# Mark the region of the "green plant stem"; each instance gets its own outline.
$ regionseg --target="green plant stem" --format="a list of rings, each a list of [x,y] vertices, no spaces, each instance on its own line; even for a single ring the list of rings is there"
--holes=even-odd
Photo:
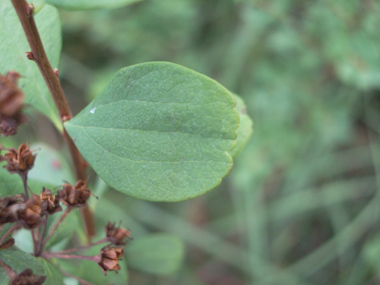
[[[72,119],[72,113],[60,83],[58,76],[54,71],[49,61],[43,46],[33,15],[33,6],[28,4],[25,0],[12,0],[13,5],[19,18],[31,50],[27,55],[28,58],[35,61],[43,77],[58,110],[62,122]],[[85,171],[86,163],[71,138],[63,126],[63,136],[69,148],[77,179],[80,180],[86,180],[87,176]],[[83,208],[81,211],[85,226],[88,241],[90,244],[91,237],[96,234],[93,215],[89,208]]]
[[[86,281],[78,277],[67,272],[60,268],[60,271],[65,275],[73,278],[80,282],[81,284],[88,285],[93,285],[95,284]]]
[[[78,247],[65,250],[61,251],[56,251],[51,253],[58,254],[64,254],[76,251],[85,249],[98,245],[102,243],[110,242],[110,239],[107,237],[105,238],[94,243],[93,243],[83,246]]]
[[[19,227],[20,223],[21,222],[18,222],[8,230],[0,240],[0,245],[4,242],[9,235],[10,235]]]
[[[45,246],[48,241],[52,235],[56,230],[57,228],[65,218],[70,212],[72,209],[72,207],[67,207],[65,211],[64,211],[62,215],[53,227],[46,238],[44,240],[42,243],[40,251],[42,251],[44,246]]]

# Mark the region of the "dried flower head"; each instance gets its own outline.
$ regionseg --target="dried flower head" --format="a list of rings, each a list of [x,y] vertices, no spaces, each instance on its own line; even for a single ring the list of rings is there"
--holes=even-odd
[[[42,221],[41,217],[42,211],[41,204],[41,200],[39,196],[35,194],[33,194],[31,198],[29,198],[25,203],[24,202],[25,206],[22,210],[19,211],[19,219],[23,221],[27,227],[31,229],[36,227],[39,226]]]
[[[50,215],[62,210],[62,208],[59,203],[60,200],[59,196],[54,196],[50,190],[44,187],[40,195],[41,202],[41,206],[43,215],[47,214],[51,214]]]
[[[10,285],[41,285],[45,282],[46,278],[46,276],[34,275],[31,269],[28,268],[21,272],[17,275],[10,281]]]
[[[10,238],[1,244],[0,245],[0,249],[7,249],[14,245],[15,243],[15,242],[14,238]]]
[[[0,74],[0,133],[4,136],[14,135],[17,131],[18,126],[26,120],[25,116],[21,112],[23,105],[24,99],[24,95],[21,89],[18,88],[17,84],[18,80],[21,76],[18,72],[10,71],[4,76]]]
[[[120,270],[120,266],[118,263],[124,253],[124,251],[123,247],[106,246],[101,249],[100,255],[101,259],[99,263],[98,263],[102,270],[105,276],[107,271],[116,271]]]
[[[7,149],[0,145],[0,153],[3,149],[8,151],[3,155],[4,156],[0,155],[0,161],[6,161],[7,165],[3,167],[11,173],[19,173],[21,176],[26,174],[34,165],[34,162],[36,157],[30,149],[28,143],[24,143],[19,146],[18,150],[11,148]]]
[[[130,231],[120,227],[116,227],[115,224],[115,223],[108,222],[107,226],[105,226],[106,234],[107,237],[110,238],[114,245],[125,245],[126,243],[125,238],[129,238],[131,239],[130,235]]]
[[[86,187],[86,182],[82,180],[79,180],[74,186],[68,183],[64,184],[62,190],[58,191],[58,194],[62,202],[63,203],[67,206],[83,206],[91,195],[92,195],[91,191],[87,188]]]
[[[16,196],[3,197],[5,198],[0,198],[0,224],[11,223],[15,222],[19,220],[18,214],[19,210],[23,209],[24,207],[23,201],[24,201],[23,197],[20,195],[14,195]]]

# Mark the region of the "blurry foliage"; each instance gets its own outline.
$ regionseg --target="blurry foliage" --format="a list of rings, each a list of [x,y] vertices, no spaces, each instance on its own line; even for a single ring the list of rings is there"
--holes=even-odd
[[[165,278],[150,277],[132,270],[129,276],[131,284],[296,284],[361,284],[371,281],[378,284],[379,263],[378,240],[380,213],[380,173],[379,116],[380,58],[380,2],[373,0],[320,0],[316,1],[286,0],[181,0],[147,0],[129,7],[112,10],[77,12],[62,12],[64,38],[63,42],[62,75],[70,101],[83,105],[100,92],[116,70],[124,66],[147,61],[163,60],[178,63],[212,77],[245,100],[248,114],[254,119],[254,135],[237,159],[231,174],[219,188],[202,197],[175,204],[142,202],[131,198],[118,207],[118,193],[110,192],[105,198],[115,203],[117,210],[126,213],[131,225],[136,225],[137,236],[153,231],[166,231],[180,235],[189,246],[185,265],[177,275]]]

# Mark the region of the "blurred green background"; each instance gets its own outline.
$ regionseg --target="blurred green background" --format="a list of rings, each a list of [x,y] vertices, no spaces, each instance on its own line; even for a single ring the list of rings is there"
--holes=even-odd
[[[216,284],[220,285],[261,284],[380,284],[380,146],[379,142],[380,120],[380,2],[375,0],[164,0],[146,0],[120,9],[77,12],[61,11],[63,30],[63,50],[60,75],[74,113],[78,112],[101,91],[117,70],[128,65],[150,61],[169,61],[183,65],[213,78],[245,100],[248,113],[254,120],[254,133],[245,149],[237,158],[231,173],[218,188],[196,199],[178,203],[155,203],[140,201],[110,190],[99,203],[98,215],[100,219],[123,220],[136,238],[151,232],[168,232],[180,236],[186,244],[186,257],[183,265],[176,274],[162,277],[129,270],[130,284]],[[35,127],[43,134],[44,122]]]

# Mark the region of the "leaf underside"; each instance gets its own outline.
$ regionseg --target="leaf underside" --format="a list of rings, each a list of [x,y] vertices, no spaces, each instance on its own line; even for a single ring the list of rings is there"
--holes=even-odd
[[[19,85],[23,90],[25,94],[25,103],[30,105],[46,115],[56,126],[61,131],[62,125],[57,110],[43,78],[34,62],[27,59],[24,53],[30,51],[30,48],[19,20],[10,0],[0,1],[0,37],[2,40],[0,42],[0,73],[4,75],[9,71],[15,71],[21,74],[22,78],[19,81]],[[35,16],[36,24],[43,42],[46,53],[53,68],[58,67],[61,48],[61,28],[57,9],[49,5],[44,5]],[[36,1],[28,1],[33,3]]]
[[[178,65],[164,62],[151,62],[128,67],[119,71],[100,95],[72,120],[65,123],[68,132],[84,157],[104,181],[117,190],[138,198],[155,201],[178,201],[196,197],[217,186],[223,177],[228,174],[232,166],[232,157],[227,153],[235,147],[236,132],[239,122],[239,116],[235,108],[235,101],[231,93],[210,78]]]

